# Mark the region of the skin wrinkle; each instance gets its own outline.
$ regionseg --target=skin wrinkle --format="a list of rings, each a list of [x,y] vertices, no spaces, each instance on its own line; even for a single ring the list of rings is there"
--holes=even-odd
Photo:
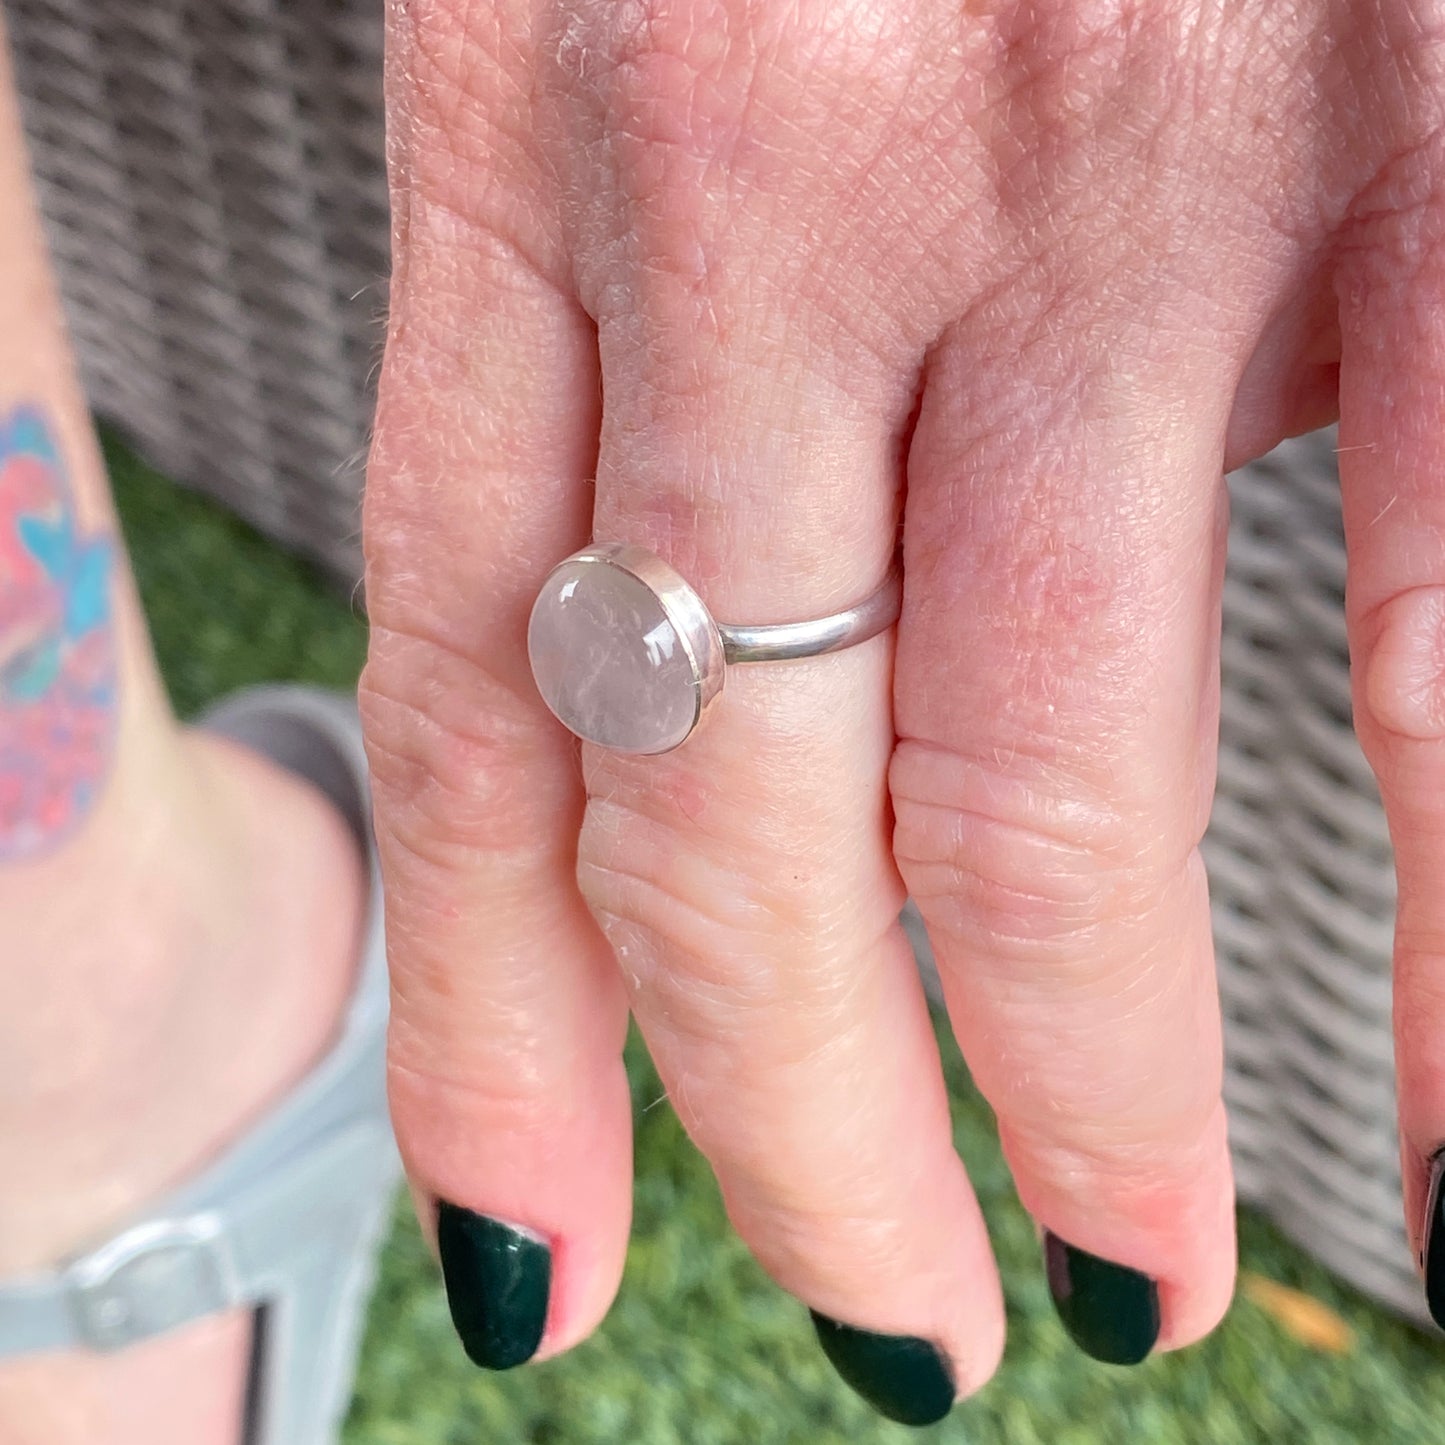
[[[960,926],[950,930],[946,917],[939,920],[939,932],[972,960],[971,984],[977,1003],[986,1002],[1005,1031],[1024,1030],[1030,1042],[1015,1046],[1012,1057],[1036,1054],[1042,1060],[1073,1060],[1064,1095],[1080,1118],[1099,1112],[1088,1106],[1108,1095],[1121,1128],[1126,1128],[1139,1096],[1139,1071],[1154,1071],[1159,1059],[1118,1057],[1088,1015],[1068,1010],[1066,1000],[1083,996],[1105,999],[1121,1033],[1173,1008],[1181,996],[1199,996],[1198,981],[1179,965],[1178,940],[1149,937],[1154,913],[1164,913],[1202,883],[1202,862],[1192,856],[1175,879],[1163,885],[1151,906],[1137,906],[1132,920],[1122,912],[1119,931],[1133,947],[1101,949],[1103,928],[1091,938],[1087,927],[1043,938],[1041,929],[1015,939],[999,929],[983,907],[963,914]],[[1013,1113],[1007,1076],[983,1068],[994,1107]],[[1154,1079],[1150,1089],[1182,1089],[1192,1097],[1198,1092],[1198,1078],[1166,1074]],[[1051,1098],[1019,1081],[1038,1107],[1053,1109]],[[1099,1068],[1104,1057],[1112,1066]]]
[[[409,1062],[404,1044],[394,1050],[389,1065],[397,1091],[407,1091],[412,1098],[438,1110],[467,1109],[476,1097],[484,1099],[498,1139],[509,1136],[514,1148],[518,1142],[534,1148],[545,1148],[551,1136],[569,1131],[584,1113],[581,1103],[568,1110],[566,1094],[576,1091],[572,1078],[567,1078],[567,1092],[558,1091],[555,1080],[540,1071],[532,1076],[504,1071],[482,1082],[462,1059],[456,1077],[448,1075],[446,1057],[436,1058],[418,1050],[416,1066]],[[463,1172],[469,1164],[470,1142],[458,1139],[448,1146],[456,1161],[453,1167]],[[539,1096],[554,1102],[555,1112],[544,1116],[536,1106]],[[576,1073],[576,1059],[568,1075]]]
[[[778,936],[806,939],[820,958],[851,940],[861,923],[855,893],[833,881],[859,874],[848,832],[825,821],[813,832],[814,848],[800,853],[795,829],[791,846],[770,847],[767,837],[756,838],[750,853],[746,836],[726,840],[722,846],[671,818],[641,813],[636,803],[594,799],[579,852],[579,878],[595,908],[646,923],[650,917],[623,905],[623,892],[630,897],[635,886],[654,891],[666,907],[676,904],[701,918],[701,933],[687,942],[688,951],[703,955],[709,934],[722,935],[717,941]],[[903,899],[883,897],[867,914],[877,914],[877,931],[883,932]],[[652,864],[646,873],[615,860],[636,857]],[[734,951],[730,945],[716,950],[724,958]],[[593,815],[599,828],[594,848]],[[677,934],[673,926],[655,931]]]
[[[798,1000],[783,977],[770,974],[761,966],[741,980],[701,968],[662,969],[655,966],[639,974],[638,996],[647,999],[650,1014],[666,1022],[665,1040],[658,1043],[664,1068],[688,1067],[709,1080],[723,1097],[747,1087],[765,1095],[787,1084],[790,1075],[803,1076],[803,1082],[836,1073],[858,1055],[857,1021],[861,1012],[863,970],[846,967],[857,959],[841,956],[833,972],[839,983],[819,996]],[[756,1011],[787,997],[793,1026],[785,1033],[754,1041]],[[629,919],[609,920],[610,936],[624,940],[642,939],[645,933]],[[641,949],[655,950],[655,941],[639,943]],[[684,963],[701,956],[684,954]]]
[[[899,862],[909,867],[915,898],[923,902],[956,901],[962,917],[973,920],[979,908],[969,881],[985,886],[1019,918],[1033,917],[1049,928],[1051,937],[1070,926],[1095,927],[1102,916],[1113,922],[1128,918],[1130,911],[1121,894],[1141,900],[1134,906],[1142,910],[1158,888],[1158,879],[1138,863],[1111,865],[1102,872],[1096,850],[1086,847],[1065,851],[1048,837],[985,817],[935,805],[946,830],[946,840],[937,852],[899,847]],[[895,806],[907,820],[906,837],[911,845],[930,831],[919,820],[916,809],[929,806],[898,797]],[[1135,837],[1130,846],[1143,859],[1155,851]],[[986,875],[977,870],[979,854],[986,854],[995,865]]]
[[[1063,897],[1045,883],[1008,882],[976,865],[955,869],[936,881],[927,862],[914,872],[908,859],[913,895],[939,933],[959,944],[971,955],[986,955],[1013,970],[1030,988],[1046,993],[1049,981],[1090,985],[1091,994],[1119,1005],[1119,990],[1109,986],[1109,980],[1145,966],[1138,952],[1112,948],[1113,937],[1150,922],[1163,909],[1160,900],[1171,891],[1157,879],[1170,877],[1166,868],[1148,880],[1150,888],[1130,876],[1092,880],[1073,897]]]
[[[952,822],[950,835],[969,818],[1002,820],[1005,812],[1015,815],[1007,825],[1023,838],[1079,858],[1105,856],[1123,863],[1137,856],[1131,841],[1139,818],[1123,813],[1109,777],[1098,777],[1094,787],[1081,786],[1076,774],[1059,763],[1057,744],[1047,743],[1049,751],[1029,754],[1017,743],[1007,765],[918,739],[906,739],[895,749],[890,793],[895,811],[903,803]]]

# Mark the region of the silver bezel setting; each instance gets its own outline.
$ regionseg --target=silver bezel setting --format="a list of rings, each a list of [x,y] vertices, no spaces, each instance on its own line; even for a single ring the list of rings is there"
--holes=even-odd
[[[625,749],[602,743],[614,751],[656,756],[677,748],[691,736],[722,692],[726,668],[723,643],[718,627],[697,593],[675,569],[647,549],[628,544],[594,544],[566,557],[552,569],[539,592],[539,600],[558,571],[580,565],[610,566],[630,576],[652,594],[677,635],[691,669],[694,705],[691,723],[683,737],[663,749]]]
[[[539,607],[558,571],[580,565],[616,567],[650,593],[675,631],[691,671],[694,708],[691,722],[681,739],[659,748],[626,748],[580,734],[559,714],[559,720],[582,739],[617,752],[656,756],[673,750],[694,733],[720,696],[729,664],[779,662],[823,655],[865,642],[892,627],[901,613],[903,586],[901,563],[897,555],[878,589],[847,609],[798,622],[755,625],[718,623],[692,586],[667,562],[643,547],[622,543],[595,543],[564,558],[548,573],[534,603],[528,629],[529,660],[536,680],[537,666],[531,651],[531,629]]]

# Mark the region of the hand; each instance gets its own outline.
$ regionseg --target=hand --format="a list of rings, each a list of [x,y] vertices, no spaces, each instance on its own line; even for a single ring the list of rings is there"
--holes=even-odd
[[[484,1364],[568,1348],[603,1317],[621,1271],[629,1216],[629,1102],[619,1055],[630,1005],[685,1125],[715,1167],[732,1221],[776,1280],[814,1310],[834,1361],[889,1414],[928,1419],[988,1378],[1003,1346],[1001,1297],[983,1228],[951,1136],[926,1007],[896,915],[908,888],[936,945],[954,1029],[998,1123],[1023,1201],[1048,1234],[1052,1285],[1079,1343],[1120,1361],[1199,1338],[1225,1310],[1233,1277],[1232,1201],[1205,879],[1197,851],[1212,793],[1226,469],[1340,412],[1360,733],[1379,775],[1398,851],[1400,1059],[1409,1207],[1420,1230],[1427,1157],[1445,1137],[1445,155],[1445,11],[1437,0],[1210,6],[1196,0],[961,6],[954,0],[491,0],[392,0],[389,75],[396,270],[366,517],[373,648],[361,691],[375,776],[395,985],[391,1086],[397,1127],[426,1218],[439,1198],[447,1285],[468,1348]],[[897,632],[825,659],[734,669],[716,715],[677,752],[647,759],[581,749],[542,707],[524,654],[527,611],[548,568],[591,538],[639,543],[672,561],[724,621],[793,621],[851,605],[884,577],[902,521],[907,595]]]

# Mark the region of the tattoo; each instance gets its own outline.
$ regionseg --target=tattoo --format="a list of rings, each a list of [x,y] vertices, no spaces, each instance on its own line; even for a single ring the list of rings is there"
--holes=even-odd
[[[113,748],[117,696],[115,639],[111,611],[111,582],[116,555],[114,542],[104,534],[81,535],[59,450],[40,411],[22,408],[0,418],[0,861],[31,857],[67,836],[88,814],[103,787]]]

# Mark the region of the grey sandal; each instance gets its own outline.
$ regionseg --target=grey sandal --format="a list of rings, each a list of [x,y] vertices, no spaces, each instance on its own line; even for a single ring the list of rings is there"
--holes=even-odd
[[[387,997],[379,882],[371,837],[365,763],[355,707],[347,700],[302,687],[265,687],[235,695],[202,717],[202,725],[252,748],[320,786],[349,820],[370,859],[371,902],[354,996],[334,1048],[288,1096],[220,1158],[126,1229],[48,1274],[0,1282],[0,1358],[51,1350],[113,1351],[211,1314],[239,1307],[255,1310],[252,1382],[248,1406],[246,1445],[330,1445],[348,1402],[366,1301],[399,1167],[387,1115],[383,1068]]]

